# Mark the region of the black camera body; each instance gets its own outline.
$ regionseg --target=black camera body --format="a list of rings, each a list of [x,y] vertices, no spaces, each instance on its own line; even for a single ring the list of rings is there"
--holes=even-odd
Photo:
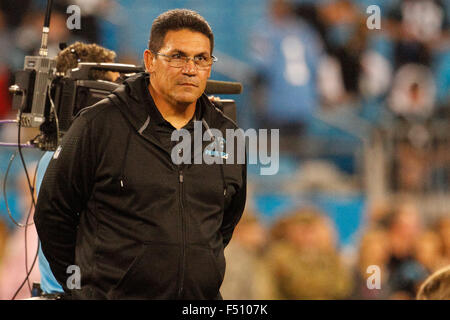
[[[56,60],[38,56],[26,56],[24,70],[18,71],[15,75],[15,84],[9,88],[13,95],[12,108],[17,111],[21,127],[39,128],[41,134],[30,143],[43,150],[55,150],[59,139],[69,128],[73,120],[80,110],[103,99],[119,86],[119,84],[107,81],[97,80],[91,80],[89,76],[91,70],[97,70],[114,71],[131,74],[143,71],[142,69],[133,65],[106,63],[80,63],[77,68],[73,69],[66,76],[56,74]]]
[[[25,56],[24,69],[15,73],[15,85],[11,86],[9,91],[13,93],[12,109],[22,111],[21,125],[25,127],[39,127],[45,121],[44,114],[47,98],[47,91],[56,75],[54,73],[56,69],[56,60],[45,57],[37,56]]]

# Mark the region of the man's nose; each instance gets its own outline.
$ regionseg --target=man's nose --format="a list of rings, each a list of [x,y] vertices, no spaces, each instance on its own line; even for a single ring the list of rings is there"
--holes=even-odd
[[[182,69],[183,73],[191,75],[193,75],[197,74],[198,70],[198,69],[193,59],[189,59],[184,65]]]

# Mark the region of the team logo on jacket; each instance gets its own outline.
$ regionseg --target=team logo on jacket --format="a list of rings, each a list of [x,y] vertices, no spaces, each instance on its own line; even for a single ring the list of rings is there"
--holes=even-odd
[[[261,164],[260,171],[260,175],[273,175],[277,173],[279,168],[279,129],[270,130],[264,129],[259,129],[258,132],[254,129],[250,128],[245,131],[239,128],[228,128],[224,130],[220,130],[216,128],[209,128],[208,125],[200,121],[194,121],[194,131],[192,136],[190,131],[183,128],[173,131],[171,137],[171,141],[179,142],[173,146],[171,153],[171,159],[175,165],[186,164],[205,164],[209,165],[216,164],[252,164]],[[247,146],[249,155],[247,160]],[[223,131],[225,131],[226,140],[225,140]],[[202,131],[204,126],[207,131]],[[268,136],[270,132],[270,141]]]
[[[204,154],[212,157],[216,157],[224,159],[228,159],[228,153],[224,152],[226,140],[222,137],[215,137],[215,138],[214,142],[208,145],[204,150]]]

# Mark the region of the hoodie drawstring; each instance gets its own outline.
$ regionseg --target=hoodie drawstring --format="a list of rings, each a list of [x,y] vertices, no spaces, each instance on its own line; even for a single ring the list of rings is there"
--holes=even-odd
[[[125,165],[127,157],[128,150],[131,137],[131,134],[132,132],[130,127],[127,137],[125,151],[123,156],[121,168],[120,181],[120,185],[122,192],[124,189],[124,177]]]

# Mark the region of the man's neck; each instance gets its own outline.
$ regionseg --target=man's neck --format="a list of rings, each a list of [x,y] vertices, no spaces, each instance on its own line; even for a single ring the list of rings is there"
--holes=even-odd
[[[184,127],[192,118],[195,112],[196,106],[196,101],[188,105],[184,104],[172,104],[163,99],[153,87],[149,84],[148,88],[151,95],[157,108],[164,119],[177,129]]]

